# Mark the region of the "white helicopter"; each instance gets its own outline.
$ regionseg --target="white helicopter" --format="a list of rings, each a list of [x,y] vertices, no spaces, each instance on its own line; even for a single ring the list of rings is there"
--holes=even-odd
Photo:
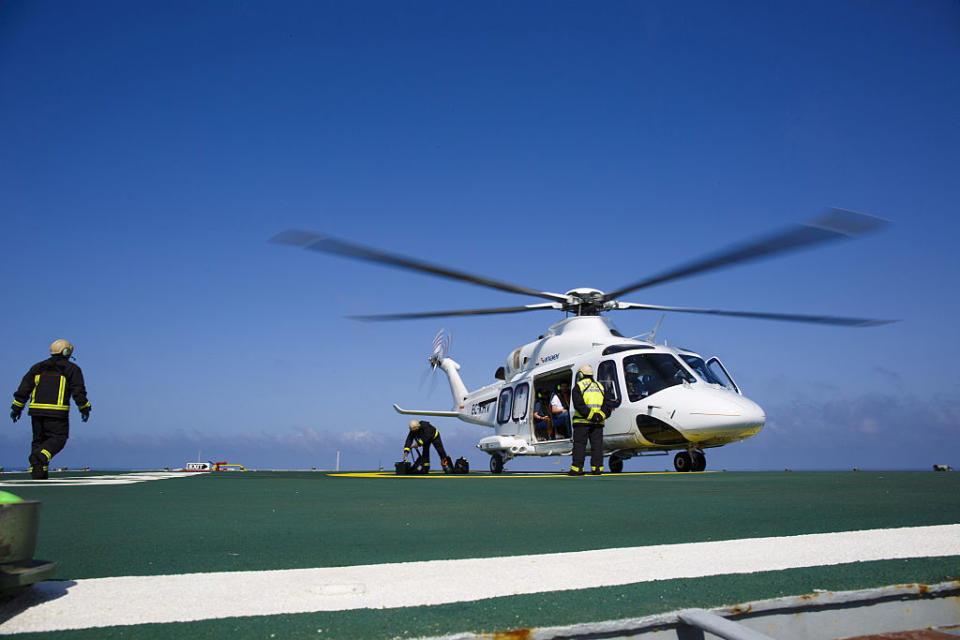
[[[579,288],[560,293],[540,291],[461,272],[314,233],[290,230],[277,234],[270,241],[441,276],[509,292],[545,298],[547,302],[512,307],[357,316],[361,320],[395,320],[512,313],[549,309],[573,314],[548,328],[541,337],[512,351],[495,374],[496,382],[469,392],[459,374],[460,364],[446,356],[447,339],[439,333],[429,362],[447,375],[453,399],[453,410],[409,410],[393,405],[400,414],[449,417],[492,428],[495,434],[481,439],[476,446],[490,455],[490,471],[502,474],[506,462],[517,456],[558,456],[572,454],[569,422],[535,420],[536,399],[547,402],[562,383],[573,385],[575,373],[583,365],[590,365],[617,407],[604,425],[603,445],[610,472],[621,473],[625,459],[643,455],[666,455],[675,450],[674,465],[677,471],[702,471],[707,467],[704,450],[743,440],[756,434],[765,426],[765,410],[744,395],[722,363],[715,357],[706,358],[695,352],[654,343],[657,327],[642,339],[624,337],[602,313],[617,310],[639,309],[732,316],[846,326],[873,326],[893,322],[888,320],[671,307],[618,301],[621,295],[676,279],[876,230],[887,222],[879,218],[843,209],[831,209],[815,221],[731,248],[608,293],[592,288]]]

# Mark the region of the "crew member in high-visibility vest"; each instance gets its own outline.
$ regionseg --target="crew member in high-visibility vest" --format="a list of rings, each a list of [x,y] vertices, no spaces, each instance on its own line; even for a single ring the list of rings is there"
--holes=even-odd
[[[423,447],[421,457],[424,471],[429,472],[430,463],[429,456],[431,444],[435,447],[440,458],[442,467],[445,473],[451,473],[453,469],[452,460],[447,456],[438,430],[429,421],[410,420],[409,425],[410,431],[405,442],[403,454],[404,461],[412,448]]]
[[[577,383],[572,390],[572,402],[574,410],[573,425],[573,450],[571,468],[567,475],[578,476],[586,474],[584,468],[587,441],[589,440],[591,451],[591,471],[595,476],[603,473],[603,430],[605,419],[612,413],[614,406],[607,398],[602,385],[593,378],[594,374],[591,366],[585,365],[579,368],[577,375]]]
[[[51,357],[32,366],[15,392],[10,416],[15,423],[29,400],[29,414],[32,420],[33,435],[31,451],[29,458],[31,476],[35,479],[47,479],[49,463],[52,457],[63,449],[69,436],[69,419],[70,399],[72,395],[84,422],[88,420],[91,410],[91,405],[87,398],[83,375],[79,366],[69,360],[75,348],[68,340],[59,339],[50,344]]]

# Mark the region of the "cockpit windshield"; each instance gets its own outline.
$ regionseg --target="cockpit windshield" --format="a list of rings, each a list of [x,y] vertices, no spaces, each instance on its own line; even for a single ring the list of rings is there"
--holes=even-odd
[[[624,374],[629,400],[634,402],[667,388],[684,382],[691,383],[697,381],[680,363],[676,358],[669,354],[661,353],[639,354],[625,357],[623,361]]]
[[[692,370],[703,380],[708,383],[725,386],[723,382],[714,375],[707,367],[703,359],[697,356],[686,354],[681,354],[681,357]]]

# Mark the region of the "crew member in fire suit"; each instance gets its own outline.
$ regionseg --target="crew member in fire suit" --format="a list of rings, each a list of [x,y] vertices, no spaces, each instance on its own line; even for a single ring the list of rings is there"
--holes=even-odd
[[[440,458],[442,467],[445,473],[451,473],[453,468],[451,459],[447,455],[438,431],[429,421],[410,420],[409,425],[410,431],[404,445],[403,457],[404,461],[412,448],[423,446],[421,457],[424,471],[429,473],[430,461],[429,455],[431,444],[435,447]]]
[[[15,423],[29,400],[30,405],[28,413],[32,420],[33,435],[31,451],[29,458],[31,476],[35,479],[47,479],[49,460],[63,449],[69,436],[69,400],[72,395],[84,422],[88,420],[91,410],[91,405],[87,398],[83,375],[80,367],[69,360],[75,348],[68,340],[58,339],[50,345],[51,357],[32,366],[15,392],[10,416]]]
[[[574,410],[573,423],[573,451],[571,467],[567,475],[578,476],[585,474],[584,466],[586,454],[586,444],[589,439],[591,452],[591,471],[595,476],[603,473],[603,431],[605,419],[615,410],[612,401],[607,399],[602,385],[594,379],[594,373],[591,366],[585,365],[578,368],[577,383],[572,390],[572,402]]]

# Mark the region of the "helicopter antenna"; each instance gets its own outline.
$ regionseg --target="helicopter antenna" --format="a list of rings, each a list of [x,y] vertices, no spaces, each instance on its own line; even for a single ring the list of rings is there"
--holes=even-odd
[[[661,314],[661,315],[654,327],[651,331],[641,334],[632,337],[631,339],[642,339],[649,342],[653,343],[656,335],[666,314]]]
[[[649,335],[649,341],[654,342],[655,337],[658,331],[665,316],[665,314],[661,314],[661,315],[653,329]]]

